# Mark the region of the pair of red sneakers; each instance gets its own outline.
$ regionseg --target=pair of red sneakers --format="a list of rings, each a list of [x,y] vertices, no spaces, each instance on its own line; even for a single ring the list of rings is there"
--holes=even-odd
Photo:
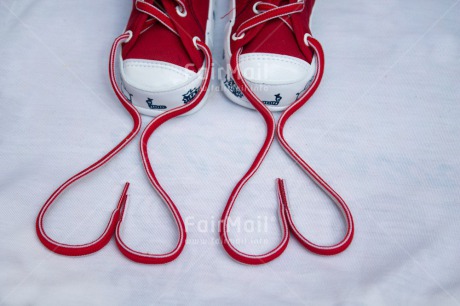
[[[212,72],[212,55],[208,46],[212,44],[215,15],[215,0],[134,0],[133,8],[125,33],[116,39],[111,50],[109,65],[110,79],[115,92],[120,101],[133,118],[133,129],[125,139],[99,161],[72,177],[54,192],[45,204],[38,215],[36,227],[39,238],[46,247],[60,254],[77,256],[95,252],[107,244],[114,233],[119,249],[129,258],[140,263],[164,263],[174,260],[181,253],[186,241],[185,225],[176,206],[157,180],[148,157],[147,146],[149,137],[163,123],[177,116],[191,113],[201,108],[206,100]],[[336,254],[346,249],[351,242],[354,228],[351,213],[343,200],[288,144],[283,135],[284,125],[291,115],[309,100],[319,85],[324,69],[324,54],[318,41],[312,38],[309,23],[315,0],[226,0],[229,4],[229,20],[226,30],[224,57],[227,71],[221,81],[223,91],[229,99],[238,104],[256,109],[264,118],[267,128],[265,141],[251,167],[235,187],[224,210],[220,225],[220,235],[224,248],[233,258],[243,263],[256,264],[266,263],[278,257],[286,249],[291,232],[309,251],[324,255]],[[122,195],[106,229],[99,239],[84,245],[66,245],[53,240],[44,232],[43,219],[47,210],[62,191],[74,182],[107,162],[130,142],[140,132],[141,118],[139,113],[156,116],[143,131],[140,142],[143,163],[151,183],[168,206],[178,226],[179,240],[175,248],[167,254],[151,254],[139,252],[128,247],[121,238],[120,229],[129,183],[125,186]],[[276,135],[285,150],[325,192],[342,211],[347,224],[347,232],[342,241],[334,246],[319,246],[306,239],[295,226],[288,205],[283,180],[278,179],[279,212],[283,231],[282,240],[276,248],[266,254],[258,255],[245,254],[231,244],[227,231],[227,221],[240,190],[260,166]],[[115,77],[115,65],[119,61],[121,80],[119,87]],[[284,111],[276,123],[271,111]]]

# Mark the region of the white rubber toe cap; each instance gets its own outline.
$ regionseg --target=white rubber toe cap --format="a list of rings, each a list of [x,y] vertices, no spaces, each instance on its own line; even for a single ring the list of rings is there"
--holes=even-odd
[[[133,85],[142,90],[155,92],[160,91],[170,91],[184,86],[191,82],[196,76],[197,74],[185,68],[172,64],[160,61],[148,60],[142,60],[128,59],[123,62],[124,72],[124,77],[126,82]]]
[[[198,92],[202,82],[204,74],[204,67],[196,73],[186,68],[162,61],[134,59],[128,59],[121,62],[121,66],[122,88],[125,95],[142,114],[154,116],[168,110],[182,105],[191,101]]]
[[[304,91],[315,73],[315,67],[307,62],[303,60],[290,56],[266,53],[251,53],[241,55],[239,62],[242,75],[246,80],[253,91],[271,110],[280,110],[284,109],[297,99],[300,93]]]

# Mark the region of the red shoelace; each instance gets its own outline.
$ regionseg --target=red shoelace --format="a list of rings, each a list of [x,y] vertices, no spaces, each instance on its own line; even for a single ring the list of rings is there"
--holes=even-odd
[[[119,47],[123,44],[128,42],[132,37],[132,32],[128,31],[115,39],[111,49],[109,63],[109,73],[111,84],[118,99],[131,116],[133,120],[133,127],[130,133],[116,146],[99,160],[85,169],[73,176],[65,182],[50,196],[41,209],[36,219],[36,231],[40,240],[47,248],[56,253],[69,256],[79,256],[93,253],[103,248],[110,240],[114,232],[117,245],[122,253],[131,260],[141,263],[150,264],[159,264],[169,262],[178,257],[185,246],[186,238],[186,231],[184,223],[177,207],[158,181],[149,159],[147,147],[149,139],[154,131],[167,121],[190,111],[199,105],[206,93],[211,80],[212,64],[211,50],[197,37],[193,37],[193,45],[204,54],[206,70],[202,85],[193,100],[186,104],[163,113],[155,118],[147,125],[140,138],[140,149],[144,168],[152,185],[169,208],[178,228],[179,236],[177,244],[173,250],[164,254],[153,254],[136,251],[126,245],[121,238],[120,229],[123,219],[124,211],[129,183],[126,183],[118,203],[109,220],[107,227],[98,239],[85,244],[73,245],[57,242],[47,235],[43,225],[46,212],[62,192],[73,183],[105,164],[132,141],[140,131],[141,125],[141,116],[137,110],[123,94],[117,83],[115,73],[115,62]],[[136,4],[136,8],[151,17],[146,23],[143,31],[147,30],[153,20],[157,20],[171,30],[174,34],[178,35],[174,24],[169,17],[155,6],[139,0]],[[186,7],[182,0],[174,0],[178,5],[178,13],[186,13]]]
[[[321,44],[308,33],[304,34],[304,44],[314,50],[316,65],[316,73],[308,88],[281,114],[277,125],[271,112],[259,98],[252,91],[241,73],[239,65],[239,58],[247,41],[243,41],[247,32],[259,25],[278,18],[294,32],[294,26],[291,19],[292,15],[303,11],[305,4],[301,1],[278,6],[260,1],[254,4],[254,10],[259,14],[242,23],[231,36],[234,44],[233,49],[237,51],[232,54],[230,63],[234,80],[245,96],[256,110],[260,113],[265,121],[267,129],[265,140],[253,163],[247,172],[235,186],[229,198],[221,218],[220,227],[220,237],[225,249],[231,257],[245,264],[261,264],[269,262],[280,256],[288,246],[290,230],[302,245],[312,252],[323,255],[333,255],[344,251],[350,244],[353,238],[354,230],[353,218],[346,203],[289,145],[284,136],[284,128],[288,119],[309,100],[319,86],[324,70],[324,54]],[[245,253],[239,250],[232,244],[228,234],[228,220],[238,195],[243,187],[259,168],[269,150],[276,134],[279,142],[287,153],[306,173],[333,201],[341,211],[346,222],[347,228],[345,236],[339,243],[329,246],[322,246],[311,242],[300,233],[293,220],[288,204],[283,179],[277,179],[280,218],[282,230],[282,238],[280,242],[273,250],[261,255],[253,255]]]

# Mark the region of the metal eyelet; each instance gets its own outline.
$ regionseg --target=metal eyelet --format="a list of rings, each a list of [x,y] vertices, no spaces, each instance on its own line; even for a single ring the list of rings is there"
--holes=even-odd
[[[257,1],[259,2],[254,3],[253,7],[253,11],[256,15],[260,14],[260,12],[257,8],[257,7],[261,2],[262,1]]]
[[[239,37],[238,35],[237,37],[235,32],[232,36],[232,40],[236,41],[244,38],[245,37],[245,33],[242,33]]]
[[[199,37],[195,36],[192,40],[194,45],[197,50],[199,50],[199,48],[197,44],[197,41],[200,41],[201,43],[201,39]]]
[[[185,17],[187,16],[187,12],[186,8],[181,6],[182,5],[178,5],[177,7],[176,5],[176,10],[177,14],[181,17]]]
[[[305,42],[306,46],[310,46],[309,42],[308,41],[308,37],[312,37],[312,35],[308,33],[307,32],[304,36],[304,44]]]
[[[129,30],[125,32],[125,34],[129,34],[129,36],[126,40],[125,38],[125,43],[127,43],[131,40],[133,36],[133,32],[130,30]]]

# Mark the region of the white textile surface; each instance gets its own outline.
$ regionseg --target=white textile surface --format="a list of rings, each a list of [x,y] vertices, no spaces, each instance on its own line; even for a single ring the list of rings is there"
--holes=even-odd
[[[231,190],[253,160],[263,140],[266,128],[259,114],[227,101],[213,79],[213,91],[206,106],[198,113],[170,121],[153,134],[148,148],[158,178],[179,208],[187,224],[189,242],[178,260],[165,265],[143,265],[132,262],[120,254],[113,240],[100,252],[75,259],[52,253],[39,242],[35,232],[35,217],[48,196],[66,179],[98,159],[128,134],[132,123],[112,91],[107,73],[108,53],[114,38],[124,30],[132,0],[63,1],[49,0],[0,0],[0,259],[0,305],[125,305],[144,304],[343,305],[460,305],[460,129],[460,0],[316,1],[311,30],[323,44],[326,56],[326,73],[317,94],[286,124],[286,138],[305,160],[347,201],[355,219],[356,230],[353,244],[343,253],[329,258],[310,253],[293,238],[283,256],[264,266],[246,266],[233,261],[220,246],[216,226]],[[141,251],[164,252],[174,247],[178,233],[167,209],[148,183],[141,162],[137,137],[121,154],[97,172],[74,185],[60,197],[44,221],[51,238],[68,243],[85,243],[100,236],[126,181],[131,183],[123,236],[129,246]],[[277,244],[281,235],[277,219],[276,177],[285,178],[296,223],[304,234],[316,243],[329,244],[341,240],[345,227],[339,211],[275,142],[261,169],[241,193],[232,216],[241,223],[230,231],[241,250],[259,255]],[[217,70],[222,63],[223,32],[227,1],[218,0],[213,51]],[[143,117],[144,125],[152,118]]]

